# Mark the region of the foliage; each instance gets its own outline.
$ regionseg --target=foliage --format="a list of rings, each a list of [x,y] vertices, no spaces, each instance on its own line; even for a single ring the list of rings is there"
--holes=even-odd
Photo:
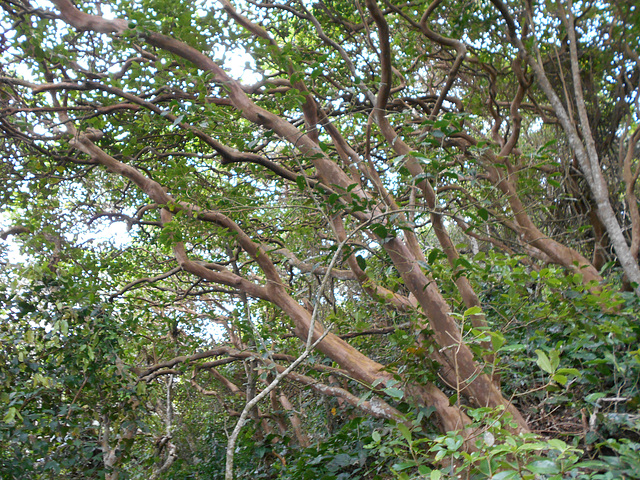
[[[206,479],[215,478],[320,479],[455,478],[639,478],[640,330],[640,212],[638,208],[639,149],[640,9],[630,1],[597,3],[484,1],[427,2],[367,1],[189,2],[159,0],[92,2],[4,0],[0,20],[0,472],[2,478]],[[268,395],[251,410],[246,406],[262,392]],[[292,372],[282,373],[306,355]]]
[[[355,418],[346,422],[329,437],[311,447],[296,453],[294,462],[284,468],[277,478],[297,480],[323,479],[328,480],[378,478],[383,474],[388,467],[387,462],[380,460],[379,453],[367,448],[375,429],[380,423],[369,419]]]
[[[56,280],[36,281],[32,289],[25,286],[11,293],[5,289],[1,308],[7,319],[2,328],[3,367],[1,374],[3,389],[1,394],[3,401],[1,431],[3,447],[2,470],[4,478],[42,477],[99,478],[103,475],[101,433],[99,425],[107,423],[117,432],[132,428],[147,430],[144,410],[139,397],[145,391],[125,363],[131,353],[122,342],[127,336],[125,319],[115,318],[109,305],[78,304],[69,306],[61,302],[70,300],[67,296],[74,287],[65,290],[65,278]],[[123,443],[122,448],[129,448],[129,443]]]

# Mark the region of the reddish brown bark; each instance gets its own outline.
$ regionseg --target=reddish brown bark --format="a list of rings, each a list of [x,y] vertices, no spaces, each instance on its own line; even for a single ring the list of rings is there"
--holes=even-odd
[[[293,320],[297,337],[306,340],[311,324],[311,314],[288,295],[273,264],[264,250],[253,242],[233,221],[217,212],[201,210],[195,206],[176,202],[157,184],[130,167],[117,161],[100,150],[84,135],[79,135],[74,145],[114,172],[131,179],[156,202],[187,210],[203,221],[214,223],[235,233],[238,243],[258,264],[266,276],[266,286],[257,285],[226,270],[213,271],[188,259],[181,244],[176,244],[176,258],[184,269],[204,279],[232,286],[250,295],[270,301],[280,307]],[[505,399],[487,376],[482,374],[467,346],[463,343],[459,329],[449,313],[449,308],[432,280],[422,272],[419,263],[422,253],[415,241],[411,249],[399,238],[385,239],[384,247],[407,285],[427,315],[436,340],[442,348],[450,370],[456,373],[456,382],[462,393],[483,406],[505,406],[513,415],[522,430],[527,430],[526,422],[516,409]],[[313,137],[305,135],[287,121],[253,103],[239,84],[231,79],[220,67],[199,51],[175,39],[154,33],[146,33],[145,37],[148,43],[173,53],[211,73],[213,82],[225,85],[232,105],[249,121],[274,131],[312,159],[321,178],[328,184],[337,184],[344,188],[355,183],[340,167],[323,153]],[[330,332],[318,346],[319,350],[344,368],[355,378],[370,385],[390,378],[390,374],[383,372],[383,366],[373,361]],[[432,384],[422,386],[416,385],[409,387],[413,394],[427,404],[435,405],[441,426],[446,430],[458,429],[470,421],[458,408],[449,405],[448,398]],[[65,0],[55,0],[65,20],[79,28],[87,28],[101,20],[97,17],[77,15],[73,6]],[[386,79],[379,95],[379,103],[384,106],[390,88],[391,70],[387,49],[383,49],[382,65],[383,75]],[[380,128],[394,147],[409,152],[409,148],[389,131],[389,124],[382,114],[377,116]],[[467,304],[477,304],[477,299],[465,278],[460,276],[461,292]],[[120,32],[121,22],[103,21],[98,30]],[[379,22],[380,12],[372,2],[368,0],[367,4],[380,28],[384,28],[385,22]],[[445,232],[442,228],[440,234],[450,255],[454,255]],[[433,189],[424,181],[422,187],[428,198],[434,199]],[[365,199],[368,195],[359,187],[351,191]],[[367,219],[382,213],[375,210],[359,218]],[[319,338],[323,330],[316,325],[314,338]],[[382,33],[380,39],[388,44],[388,34]]]

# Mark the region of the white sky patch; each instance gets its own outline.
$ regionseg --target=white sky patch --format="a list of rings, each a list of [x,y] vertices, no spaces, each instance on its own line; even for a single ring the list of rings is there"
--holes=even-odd
[[[216,47],[214,58],[221,58],[226,60],[220,65],[224,67],[232,78],[239,81],[243,84],[248,85],[259,82],[263,77],[255,71],[256,67],[255,60],[245,51],[238,49],[229,50],[225,51]]]
[[[74,242],[72,238],[65,238],[66,241],[70,241],[77,244],[92,243],[110,243],[117,248],[124,248],[130,245],[132,238],[127,229],[126,224],[119,222],[114,222],[101,229],[96,229],[92,231],[86,231],[80,234]],[[14,264],[28,263],[29,257],[20,253],[20,248],[13,235],[11,235],[5,240],[0,240],[7,249],[7,259],[9,263]],[[20,226],[14,224],[10,221],[7,212],[0,213],[0,231],[3,231],[14,226]]]
[[[13,236],[8,236],[6,240],[0,240],[3,245],[1,246],[7,248],[7,261],[12,264],[20,263],[24,263],[27,259],[27,257],[21,254],[18,246],[13,239]],[[5,212],[0,212],[0,231],[5,231],[6,229],[17,225],[14,225],[10,222],[9,215]]]
[[[98,231],[87,232],[80,235],[78,239],[78,243],[83,243],[92,241],[101,243],[106,242],[110,242],[117,248],[122,248],[130,245],[132,238],[125,223],[121,222],[114,222],[101,229]]]
[[[8,247],[7,254],[7,259],[9,263],[14,264],[18,264],[25,263],[28,257],[20,253],[18,245],[9,238],[5,241]]]

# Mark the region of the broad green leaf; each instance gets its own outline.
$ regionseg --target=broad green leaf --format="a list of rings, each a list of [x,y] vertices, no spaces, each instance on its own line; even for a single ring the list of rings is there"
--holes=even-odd
[[[559,439],[551,439],[547,442],[551,447],[562,452],[563,452],[568,448],[567,444],[563,441]]]
[[[404,424],[402,423],[398,423],[397,427],[400,432],[409,445],[412,443],[412,434],[408,427]]]
[[[538,460],[540,461],[535,461],[525,466],[526,469],[534,473],[539,474],[553,474],[560,473],[560,469],[554,461],[550,460]]]
[[[537,363],[540,368],[549,374],[553,374],[555,370],[552,366],[551,362],[545,352],[537,349],[535,352],[538,356]]]
[[[4,415],[3,419],[3,423],[7,424],[11,424],[14,423],[16,415],[18,412],[16,408],[14,407],[9,407],[8,412]]]
[[[517,472],[513,470],[505,470],[494,474],[491,478],[491,480],[510,480],[518,478],[518,472]]]
[[[482,313],[482,309],[478,306],[473,306],[465,311],[463,315],[464,315],[465,318],[475,315],[483,314]]]
[[[403,461],[405,462],[401,462],[393,464],[392,468],[397,471],[402,471],[411,468],[415,467],[417,465],[415,461]]]
[[[404,396],[404,391],[400,389],[393,387],[383,388],[383,392],[393,398],[393,399],[397,401],[401,400]]]
[[[552,379],[561,385],[563,385],[563,386],[567,384],[568,380],[567,376],[556,373],[552,375]]]

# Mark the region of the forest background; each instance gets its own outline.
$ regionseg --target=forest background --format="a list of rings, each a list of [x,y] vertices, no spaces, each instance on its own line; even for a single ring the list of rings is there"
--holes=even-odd
[[[0,472],[4,478],[208,479],[212,478],[371,479],[399,478],[588,479],[640,478],[639,211],[640,12],[635,2],[460,0],[428,3],[396,0],[182,1],[153,0],[102,2],[0,0],[1,259],[0,284]]]

